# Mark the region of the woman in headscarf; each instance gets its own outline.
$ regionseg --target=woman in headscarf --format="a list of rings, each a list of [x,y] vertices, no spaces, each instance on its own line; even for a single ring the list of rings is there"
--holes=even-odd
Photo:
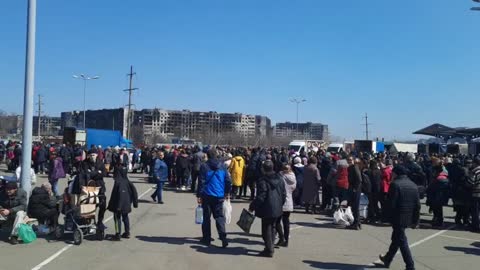
[[[130,239],[130,229],[129,214],[131,211],[131,205],[133,204],[134,209],[138,207],[138,196],[137,191],[135,187],[129,180],[125,171],[120,169],[115,170],[114,178],[115,182],[110,198],[108,206],[108,210],[114,214],[115,229],[116,233],[112,240],[119,241],[123,238]],[[125,231],[122,235],[122,220],[125,227]]]

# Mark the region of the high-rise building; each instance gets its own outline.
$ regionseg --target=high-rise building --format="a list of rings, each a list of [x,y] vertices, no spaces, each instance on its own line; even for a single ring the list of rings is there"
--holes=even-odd
[[[274,133],[276,137],[287,137],[301,139],[324,140],[328,140],[328,126],[320,123],[313,123],[309,122],[305,123],[296,123],[287,122],[283,123],[276,123]]]

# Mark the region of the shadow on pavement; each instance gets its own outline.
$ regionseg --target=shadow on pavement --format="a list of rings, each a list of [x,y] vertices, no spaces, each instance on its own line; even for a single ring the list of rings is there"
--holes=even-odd
[[[228,232],[227,234],[228,236],[233,235],[243,236],[250,237],[255,237],[259,238],[263,237],[259,234],[249,234],[242,232]]]
[[[330,270],[358,270],[371,268],[371,267],[363,265],[347,264],[342,263],[326,262],[312,261],[304,260],[303,262],[310,265],[310,267],[321,269]]]
[[[259,252],[254,250],[250,250],[242,247],[236,247],[220,248],[213,246],[209,247],[197,245],[193,246],[190,247],[198,252],[206,254],[225,255],[240,256],[238,255],[251,256],[256,256]]]
[[[445,247],[446,250],[458,252],[463,252],[467,255],[473,255],[480,256],[480,242],[476,242],[471,244],[474,248],[464,247],[453,247],[449,246]]]
[[[326,224],[311,223],[305,222],[296,222],[291,224],[303,227],[319,228],[328,229],[335,229],[344,230],[345,227],[343,226],[336,225],[332,223]]]
[[[196,244],[199,244],[200,240],[200,238],[179,237],[171,237],[151,236],[136,236],[137,240],[153,243],[164,243],[174,245]]]

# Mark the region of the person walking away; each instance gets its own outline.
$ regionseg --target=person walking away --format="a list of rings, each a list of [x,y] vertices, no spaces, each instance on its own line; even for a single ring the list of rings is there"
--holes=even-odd
[[[38,148],[35,155],[35,162],[37,170],[37,173],[42,174],[46,173],[45,172],[45,163],[46,163],[48,158],[47,153],[44,146],[40,144],[38,147]]]
[[[321,179],[319,171],[317,167],[317,158],[313,156],[309,158],[307,167],[305,167],[304,172],[304,180],[303,187],[302,200],[305,204],[306,213],[310,213],[315,214],[317,205],[319,205],[319,195],[320,183]]]
[[[115,230],[115,235],[113,238],[114,241],[119,241],[123,238],[128,239],[131,237],[129,214],[132,210],[131,207],[133,203],[133,208],[138,208],[138,196],[137,191],[135,187],[129,180],[125,171],[123,170],[119,170],[115,173],[114,180],[115,180],[108,205],[108,210],[114,214]],[[125,231],[122,235],[122,221],[123,221]]]
[[[348,201],[349,199],[348,188],[349,190],[349,164],[345,155],[342,159],[337,161],[336,164],[335,185],[334,188],[334,205],[332,206],[332,210],[335,211],[339,208],[343,201]]]
[[[177,189],[184,191],[187,189],[187,183],[188,179],[190,176],[190,164],[187,153],[183,148],[181,151],[180,149],[180,154],[177,159],[176,165],[177,181]]]
[[[17,183],[12,182],[8,182],[5,186],[0,194],[0,227],[4,224],[13,225],[9,240],[12,245],[18,244],[18,229],[20,225],[24,223],[24,220],[26,216],[27,204],[27,193],[23,190],[18,188]]]
[[[282,170],[280,174],[284,181],[286,192],[286,198],[285,203],[283,206],[283,213],[281,217],[277,219],[276,224],[276,230],[279,237],[279,242],[275,245],[283,247],[288,247],[289,242],[290,226],[290,216],[294,209],[293,200],[292,195],[296,187],[296,180],[295,175],[291,169],[290,165],[285,163]]]
[[[250,205],[249,210],[251,211],[255,211],[255,216],[262,219],[262,237],[265,243],[265,249],[258,255],[264,257],[273,257],[274,251],[274,242],[275,226],[277,219],[281,217],[283,213],[283,206],[286,201],[286,191],[284,181],[282,177],[274,172],[274,165],[272,161],[265,161],[262,166],[263,175],[259,180],[257,186],[257,195]]]
[[[153,168],[153,177],[157,185],[156,189],[154,192],[151,196],[151,197],[154,202],[158,202],[160,204],[164,204],[163,199],[162,193],[163,191],[163,186],[165,182],[168,182],[168,168],[165,162],[164,161],[164,154],[162,151],[158,151],[155,155],[157,156],[154,167]]]
[[[474,160],[474,168],[472,171],[472,176],[468,178],[471,188],[471,194],[472,202],[471,213],[472,217],[471,230],[474,232],[480,232],[480,220],[479,214],[480,216],[480,157],[477,156]]]
[[[226,248],[228,244],[227,236],[225,226],[226,221],[223,212],[223,202],[229,195],[231,191],[231,180],[227,168],[225,168],[222,162],[218,160],[217,151],[214,149],[210,149],[207,153],[208,161],[202,165],[200,173],[200,180],[197,192],[197,202],[202,205],[203,211],[202,238],[201,242],[206,245],[209,246],[211,242],[211,216],[213,216],[216,222],[217,231],[222,242],[222,247]]]
[[[63,166],[65,173],[71,173],[70,166],[71,162],[72,154],[67,146],[68,145],[63,144],[59,152],[60,157],[61,157],[63,162]]]
[[[112,165],[113,157],[113,153],[111,147],[107,147],[104,153],[105,159],[104,165],[105,165],[106,172],[106,176],[109,177],[110,173],[113,169]]]
[[[241,188],[243,184],[245,168],[245,161],[242,156],[241,157],[239,153],[236,153],[234,158],[233,156],[229,170],[232,180],[232,199],[235,199],[240,198]]]
[[[41,225],[47,222],[50,227],[50,232],[55,231],[58,225],[58,221],[59,213],[57,205],[57,199],[53,193],[51,183],[44,183],[41,187],[37,187],[33,189],[32,194],[29,201],[28,208],[28,213],[29,217],[34,218],[38,220]]]
[[[434,180],[430,184],[427,189],[427,205],[431,207],[433,211],[433,218],[432,223],[433,227],[443,227],[443,206],[447,206],[450,192],[449,188],[449,184],[448,173],[438,159],[433,159],[434,164],[433,169]]]
[[[332,192],[329,184],[328,183],[328,179],[330,172],[332,168],[332,162],[331,157],[326,157],[326,156],[321,159],[320,170],[321,183],[322,195],[322,199],[321,210],[325,210],[330,203],[330,202],[332,198]]]
[[[456,213],[455,220],[456,226],[469,226],[470,224],[469,220],[471,203],[471,188],[468,183],[469,174],[469,170],[472,166],[472,159],[465,159],[465,168],[461,163],[460,159],[456,158],[453,162],[449,172],[449,179],[451,184],[452,190],[452,198],[454,205],[454,210]]]
[[[360,201],[362,180],[362,174],[359,167],[360,159],[353,160],[355,159],[352,157],[348,157],[347,161],[349,165],[348,170],[348,181],[349,185],[350,197],[349,205],[352,209],[354,220],[353,224],[347,227],[348,229],[359,230],[361,229],[361,222],[359,214]]]
[[[196,193],[196,189],[198,180],[199,178],[200,170],[204,156],[204,153],[200,150],[198,146],[195,146],[195,150],[193,155],[192,156],[192,166],[191,179],[192,177],[191,189],[192,193]]]
[[[420,215],[420,209],[421,207],[417,185],[407,177],[408,170],[403,165],[397,165],[393,170],[393,177],[395,180],[391,183],[387,199],[387,208],[388,218],[392,226],[393,230],[391,239],[392,241],[387,254],[379,256],[380,260],[387,269],[390,265],[399,249],[400,249],[403,259],[406,265],[406,270],[414,270],[415,268],[414,263],[409,246],[407,237],[404,230],[409,227],[414,228],[418,226]]]
[[[48,179],[50,184],[51,184],[54,195],[58,197],[60,194],[58,190],[58,180],[62,178],[65,178],[66,176],[63,166],[63,161],[61,157],[57,156],[57,152],[52,152],[52,157],[53,161],[49,170],[49,174]]]
[[[381,188],[382,184],[382,174],[376,160],[370,160],[367,173],[369,177],[371,186],[371,191],[368,197],[369,201],[368,212],[368,219],[369,223],[374,224],[381,219],[381,212],[379,207],[379,203],[383,195]]]
[[[382,173],[382,182],[381,189],[382,195],[381,193],[380,203],[382,211],[381,212],[381,216],[382,222],[386,222],[387,220],[386,215],[387,203],[387,197],[392,179],[393,166],[393,162],[391,159],[387,159],[384,166],[381,171]]]

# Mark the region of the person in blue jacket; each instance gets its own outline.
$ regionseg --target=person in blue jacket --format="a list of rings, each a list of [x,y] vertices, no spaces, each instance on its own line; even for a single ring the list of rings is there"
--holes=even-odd
[[[222,247],[226,248],[228,245],[225,226],[226,220],[223,211],[223,203],[225,199],[227,199],[231,191],[232,182],[226,166],[218,158],[217,151],[214,149],[210,149],[207,153],[208,161],[202,165],[200,169],[199,184],[197,191],[197,202],[202,205],[203,211],[202,238],[201,243],[209,246],[212,240],[211,235],[211,214],[214,218],[219,236],[222,241]]]
[[[153,176],[154,180],[157,184],[156,190],[154,192],[151,196],[152,200],[154,201],[158,201],[159,204],[164,204],[162,196],[163,187],[164,183],[168,181],[168,168],[165,162],[164,161],[164,154],[161,150],[156,153],[157,156],[154,163]]]

